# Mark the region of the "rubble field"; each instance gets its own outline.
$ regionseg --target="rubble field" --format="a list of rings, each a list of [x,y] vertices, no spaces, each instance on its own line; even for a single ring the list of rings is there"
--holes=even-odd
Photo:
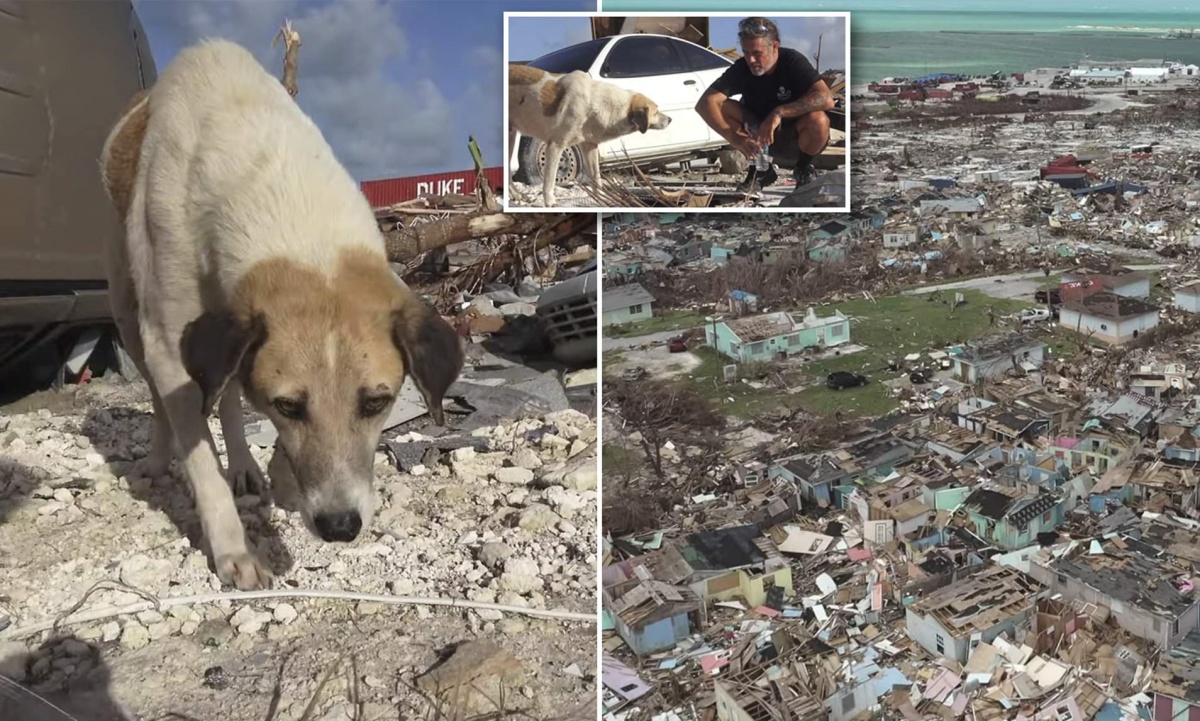
[[[855,110],[854,212],[820,217],[605,218],[605,316],[647,325],[646,315],[700,314],[706,323],[688,333],[688,352],[704,360],[686,381],[646,362],[643,374],[605,373],[602,596],[603,698],[605,721],[864,721],[1164,721],[1200,715],[1200,230],[1200,91],[1180,77],[1163,87],[1140,86],[1133,103],[1115,91],[1084,92],[1090,108],[1058,112],[1031,98],[1024,114],[898,119],[872,101]],[[657,353],[665,337],[624,337],[609,351],[627,365]]]
[[[484,407],[447,425],[464,430],[437,437],[404,427],[385,435],[388,451],[377,454],[378,515],[371,528],[352,545],[323,544],[303,528],[300,518],[253,496],[237,501],[250,538],[275,568],[275,589],[370,594],[378,599],[286,598],[192,602],[109,615],[38,631],[37,625],[71,613],[81,614],[159,599],[212,595],[221,588],[197,544],[200,528],[177,461],[170,477],[150,479],[128,475],[134,461],[146,453],[152,421],[147,386],[107,376],[0,411],[0,658],[0,680],[14,679],[23,687],[0,687],[0,718],[67,719],[33,696],[45,697],[77,719],[295,719],[494,718],[496,713],[567,719],[592,718],[596,694],[594,620],[595,597],[596,427],[590,416],[568,407],[565,397],[549,412],[510,403],[511,418],[495,418]],[[435,597],[576,614],[565,620],[506,611],[384,603],[396,596]],[[271,452],[259,419],[248,414],[252,450],[265,472]],[[508,390],[493,383],[479,387],[495,394]],[[210,423],[222,453],[219,423]]]

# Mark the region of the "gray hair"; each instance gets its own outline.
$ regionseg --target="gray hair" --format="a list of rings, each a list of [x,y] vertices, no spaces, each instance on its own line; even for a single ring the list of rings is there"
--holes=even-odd
[[[738,27],[738,36],[740,40],[762,38],[766,38],[770,41],[779,42],[780,39],[778,29],[775,23],[769,19],[764,17],[749,17],[740,21]]]

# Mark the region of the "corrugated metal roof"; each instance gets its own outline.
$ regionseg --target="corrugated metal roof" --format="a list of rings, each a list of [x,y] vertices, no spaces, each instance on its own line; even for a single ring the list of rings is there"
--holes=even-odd
[[[653,303],[655,298],[639,284],[632,283],[604,291],[602,299],[602,312],[624,309],[635,305]]]

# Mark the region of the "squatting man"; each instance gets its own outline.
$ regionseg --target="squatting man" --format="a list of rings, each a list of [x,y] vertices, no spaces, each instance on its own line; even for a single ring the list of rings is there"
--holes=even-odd
[[[750,17],[740,21],[738,35],[742,56],[705,90],[695,109],[710,127],[727,140],[732,147],[752,159],[760,152],[795,161],[792,175],[798,186],[812,182],[812,161],[829,145],[830,121],[826,111],[834,109],[833,93],[804,54],[789,48],[781,48],[778,29],[774,21],[761,17]],[[773,183],[779,178],[773,164],[760,174],[752,161],[746,177],[738,187],[739,192],[749,192],[756,178],[760,188]],[[740,102],[730,98],[740,93]]]

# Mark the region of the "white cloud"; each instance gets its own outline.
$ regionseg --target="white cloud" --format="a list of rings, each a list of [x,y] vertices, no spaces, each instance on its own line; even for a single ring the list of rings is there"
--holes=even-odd
[[[454,137],[455,116],[462,103],[449,100],[430,78],[399,80],[388,73],[390,63],[399,58],[408,62],[393,64],[409,68],[422,65],[412,61],[413,49],[396,14],[405,6],[376,0],[338,0],[326,4],[293,0],[225,0],[215,2],[145,3],[138,10],[185,46],[205,37],[221,37],[243,44],[274,76],[282,73],[282,46],[271,48],[271,38],[286,17],[302,37],[298,66],[299,105],[316,121],[341,162],[359,179],[418,174],[437,167],[466,165],[449,161],[453,157],[465,157],[465,138]],[[482,64],[496,63],[495,75],[499,78],[500,51],[493,48],[475,48],[471,55]],[[495,101],[495,125],[500,126],[498,89]],[[468,89],[466,95],[484,95],[482,88]],[[159,59],[160,70],[168,59]]]

